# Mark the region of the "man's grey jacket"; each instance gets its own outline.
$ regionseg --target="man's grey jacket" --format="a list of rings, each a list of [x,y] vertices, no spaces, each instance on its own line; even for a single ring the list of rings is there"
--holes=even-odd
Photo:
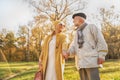
[[[106,42],[100,29],[98,28],[93,24],[89,24],[83,29],[84,43],[82,48],[80,48],[78,47],[77,38],[78,40],[77,36],[77,32],[76,30],[74,38],[69,48],[68,53],[72,54],[75,53],[77,62],[77,67],[78,69],[83,68],[90,68],[99,67],[98,62],[97,64],[98,58],[106,59],[105,58],[105,57],[108,51],[108,48]]]

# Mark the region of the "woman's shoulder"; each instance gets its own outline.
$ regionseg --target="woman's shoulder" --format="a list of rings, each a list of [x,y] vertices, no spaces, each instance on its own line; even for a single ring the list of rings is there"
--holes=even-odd
[[[43,38],[43,42],[46,42],[48,40],[50,40],[48,39],[52,36],[51,35],[47,35]]]
[[[66,36],[66,34],[65,33],[61,33],[58,35],[62,38],[65,38]]]

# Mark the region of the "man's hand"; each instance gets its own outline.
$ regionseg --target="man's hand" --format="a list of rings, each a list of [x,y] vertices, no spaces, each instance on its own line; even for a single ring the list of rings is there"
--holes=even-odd
[[[102,63],[106,61],[105,60],[101,58],[98,58],[98,64],[104,64]]]

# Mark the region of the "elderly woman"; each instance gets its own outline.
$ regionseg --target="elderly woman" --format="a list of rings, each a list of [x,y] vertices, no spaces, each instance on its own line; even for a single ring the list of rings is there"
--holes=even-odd
[[[42,46],[42,52],[39,59],[40,65],[40,70],[42,70],[43,74],[43,76],[44,80],[63,80],[63,70],[65,61],[64,60],[62,53],[66,50],[67,50],[66,40],[66,36],[62,33],[61,33],[65,26],[60,21],[56,21],[54,22],[55,30],[51,35],[50,35],[46,37]]]

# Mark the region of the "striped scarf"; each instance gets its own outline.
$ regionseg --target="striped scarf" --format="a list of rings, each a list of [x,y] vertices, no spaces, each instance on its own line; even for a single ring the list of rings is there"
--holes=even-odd
[[[87,25],[87,23],[83,23],[77,30],[78,41],[77,42],[79,46],[79,48],[82,48],[84,41],[84,37],[82,32],[83,30]]]

